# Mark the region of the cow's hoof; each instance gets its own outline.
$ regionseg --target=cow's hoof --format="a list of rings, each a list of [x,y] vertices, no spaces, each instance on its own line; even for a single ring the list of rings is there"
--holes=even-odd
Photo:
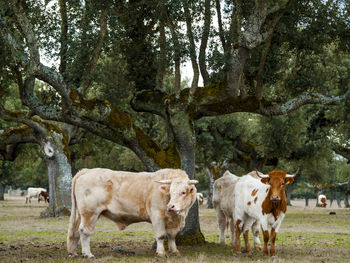
[[[262,249],[261,245],[259,244],[255,244],[254,247],[256,250],[261,251]]]
[[[83,258],[91,259],[95,259],[95,256],[92,254],[83,254]]]
[[[166,252],[156,252],[156,256],[162,258],[167,258],[168,256]]]
[[[173,256],[180,256],[180,254],[179,250],[175,249],[177,250],[170,251],[170,254]]]
[[[75,252],[73,253],[69,253],[68,256],[70,258],[74,258],[78,256],[79,255]]]

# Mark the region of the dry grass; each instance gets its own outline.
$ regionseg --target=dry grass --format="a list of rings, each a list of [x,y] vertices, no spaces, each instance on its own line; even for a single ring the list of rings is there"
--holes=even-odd
[[[183,256],[164,259],[156,258],[150,248],[153,242],[152,226],[147,223],[140,223],[129,226],[125,231],[119,231],[114,223],[104,218],[99,219],[92,241],[92,251],[97,258],[96,262],[220,262],[275,262],[279,263],[286,262],[348,262],[350,254],[350,209],[337,209],[333,203],[332,209],[325,209],[312,207],[304,209],[302,201],[294,201],[292,207],[288,207],[288,211],[277,238],[277,258],[271,258],[263,257],[261,251],[255,251],[251,254],[243,253],[234,253],[228,239],[226,247],[218,244],[218,232],[215,211],[201,207],[200,212],[201,229],[205,236],[208,243],[202,246],[192,247],[179,247]],[[72,259],[68,258],[65,248],[66,233],[68,224],[68,217],[40,219],[39,214],[45,208],[45,204],[41,203],[24,204],[24,199],[11,199],[0,202],[0,262],[81,262],[86,260],[79,258]],[[335,211],[337,215],[329,215],[329,211]],[[122,247],[122,250],[116,250],[115,247]]]

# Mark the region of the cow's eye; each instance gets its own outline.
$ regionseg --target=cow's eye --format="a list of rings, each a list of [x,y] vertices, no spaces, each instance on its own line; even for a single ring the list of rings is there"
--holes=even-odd
[[[281,183],[282,186],[286,185],[284,184],[286,183]]]
[[[185,195],[186,193],[184,190],[181,194],[181,195]]]

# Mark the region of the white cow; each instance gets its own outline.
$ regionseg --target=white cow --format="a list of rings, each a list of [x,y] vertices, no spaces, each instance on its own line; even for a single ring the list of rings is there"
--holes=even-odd
[[[36,188],[30,187],[27,189],[26,202],[27,203],[31,203],[31,198],[33,197],[38,198],[38,202],[40,202],[39,198],[39,194],[43,191],[43,192],[47,192],[46,189],[42,188]]]
[[[275,257],[275,241],[277,233],[284,218],[287,208],[285,189],[285,185],[292,183],[296,174],[290,175],[283,171],[273,171],[266,175],[256,174],[262,178],[257,179],[250,176],[244,176],[237,182],[236,187],[237,190],[234,195],[235,201],[235,250],[239,253],[241,249],[240,240],[240,235],[243,231],[244,236],[246,251],[250,252],[251,250],[248,239],[248,231],[255,221],[259,221],[263,232],[264,240],[264,245],[263,254],[268,256],[268,249],[267,245],[270,237],[268,230],[268,226],[272,226],[271,233],[271,240],[270,255]]]
[[[213,203],[214,209],[215,207],[220,233],[219,243],[225,244],[225,231],[230,225],[231,237],[231,242],[233,246],[235,238],[234,215],[234,211],[235,203],[234,194],[239,177],[233,174],[228,171],[226,171],[223,176],[216,180],[214,184]],[[259,237],[259,224],[255,223],[252,227],[252,231],[254,235],[254,246],[257,250],[261,248]]]
[[[74,256],[77,255],[76,249],[80,238],[83,256],[90,258],[94,257],[90,250],[90,239],[94,229],[98,217],[102,215],[117,223],[119,229],[123,230],[130,224],[144,221],[152,223],[157,246],[156,254],[162,257],[166,256],[163,242],[167,236],[170,253],[179,254],[175,242],[175,238],[178,232],[184,227],[185,221],[189,208],[195,203],[197,191],[194,185],[199,182],[196,180],[190,180],[184,171],[177,169],[164,169],[151,173],[145,172],[137,173],[117,171],[100,168],[94,169],[84,169],[78,172],[73,180],[72,187],[72,210],[69,225],[67,239],[67,249],[69,254]]]
[[[201,193],[197,193],[197,200],[199,205],[202,205],[204,200],[203,194]]]

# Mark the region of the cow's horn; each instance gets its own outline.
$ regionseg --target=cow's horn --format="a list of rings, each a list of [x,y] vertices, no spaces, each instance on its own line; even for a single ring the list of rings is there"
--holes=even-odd
[[[286,178],[293,178],[298,174],[299,170],[299,167],[296,172],[293,174],[292,175],[288,174],[287,173]]]
[[[270,176],[263,174],[263,176],[259,175],[259,173],[256,169],[255,171],[256,173],[259,178],[267,178]]]
[[[161,180],[157,181],[154,181],[161,184],[171,184],[172,180]]]
[[[188,184],[193,185],[191,184],[196,184],[200,181],[196,180],[190,180],[189,179]]]

